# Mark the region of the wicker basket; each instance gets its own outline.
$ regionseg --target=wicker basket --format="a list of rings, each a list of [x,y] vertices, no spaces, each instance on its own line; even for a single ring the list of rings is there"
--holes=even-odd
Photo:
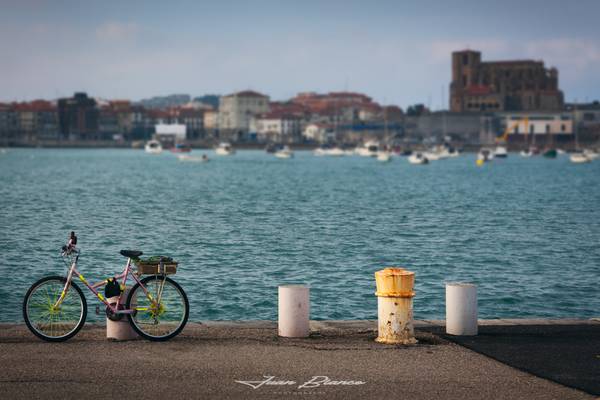
[[[138,273],[142,275],[144,274],[151,275],[155,275],[159,274],[162,275],[166,275],[175,274],[177,270],[178,263],[174,261],[168,262],[161,264],[157,262],[145,262],[141,261],[136,263]]]

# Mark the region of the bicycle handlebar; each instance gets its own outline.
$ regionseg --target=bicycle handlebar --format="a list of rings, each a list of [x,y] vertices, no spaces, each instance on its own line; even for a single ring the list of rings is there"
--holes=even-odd
[[[61,254],[62,256],[66,256],[71,254],[74,253],[78,255],[79,255],[80,252],[73,246],[64,245],[61,249]]]

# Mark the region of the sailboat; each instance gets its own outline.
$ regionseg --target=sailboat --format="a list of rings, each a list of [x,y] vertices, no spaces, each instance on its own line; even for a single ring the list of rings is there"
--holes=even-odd
[[[543,157],[548,158],[556,158],[558,154],[558,153],[555,147],[554,149],[554,139],[552,134],[548,133],[548,136],[549,134],[551,139],[550,142],[550,146],[546,147],[542,154]]]
[[[591,158],[586,155],[585,152],[583,152],[579,149],[578,136],[577,124],[573,120],[574,124],[573,129],[574,129],[575,137],[575,152],[573,152],[570,156],[570,161],[573,163],[579,164],[583,163],[587,163],[591,162]]]

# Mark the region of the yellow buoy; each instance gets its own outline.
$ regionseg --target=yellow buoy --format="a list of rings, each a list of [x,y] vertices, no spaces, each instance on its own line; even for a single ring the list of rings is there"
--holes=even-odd
[[[479,166],[483,166],[484,164],[484,160],[482,159],[477,159],[476,164]]]

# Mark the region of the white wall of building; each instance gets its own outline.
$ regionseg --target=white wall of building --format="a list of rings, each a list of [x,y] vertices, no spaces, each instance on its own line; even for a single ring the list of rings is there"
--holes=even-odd
[[[244,95],[242,91],[242,94],[235,94],[221,97],[219,108],[219,129],[226,130],[249,131],[252,118],[256,115],[269,112],[269,97],[260,95]]]
[[[573,121],[570,113],[529,113],[527,114],[520,113],[516,114],[506,114],[503,121],[504,129],[509,128],[509,135],[520,135],[529,134],[542,135],[551,134],[556,135],[573,134]]]
[[[161,135],[171,135],[178,139],[182,139],[182,140],[186,139],[186,125],[182,124],[157,124],[155,127],[156,134]]]

